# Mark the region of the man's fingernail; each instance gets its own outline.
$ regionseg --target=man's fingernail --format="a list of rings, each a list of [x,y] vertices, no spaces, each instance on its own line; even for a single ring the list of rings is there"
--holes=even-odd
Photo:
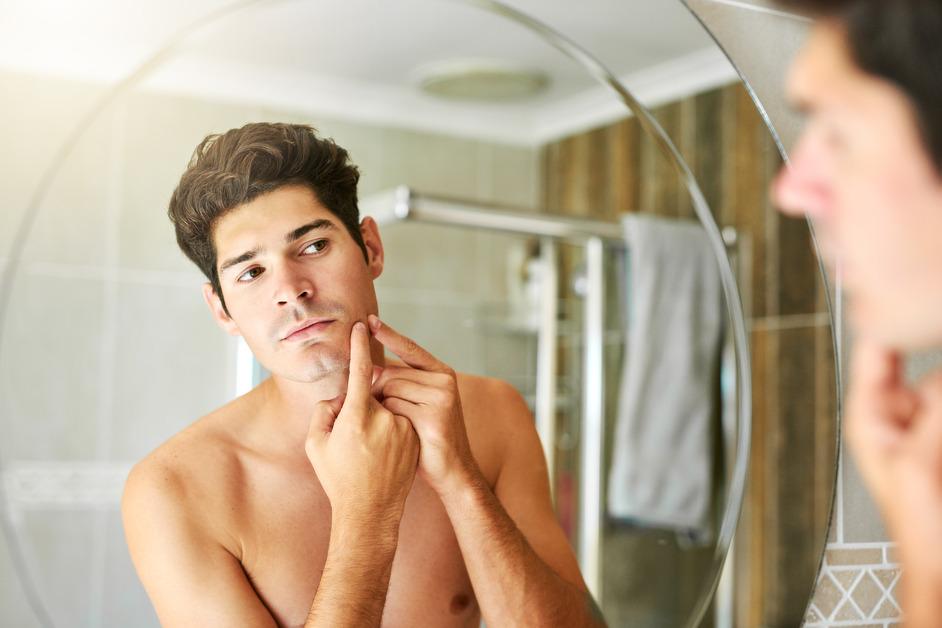
[[[359,331],[365,331],[366,327],[363,322],[357,321],[354,325],[354,329],[358,330]]]
[[[371,327],[374,331],[378,330],[381,326],[381,321],[377,316],[373,315],[369,315],[368,319]]]

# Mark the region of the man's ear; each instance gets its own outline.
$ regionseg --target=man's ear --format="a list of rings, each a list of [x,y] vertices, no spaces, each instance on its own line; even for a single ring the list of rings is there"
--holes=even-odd
[[[202,291],[204,299],[208,306],[215,321],[224,331],[233,336],[241,336],[241,333],[234,321],[228,315],[222,305],[221,300],[214,290],[210,282],[205,282],[202,287]]]
[[[371,278],[375,280],[381,275],[384,267],[384,251],[377,224],[372,217],[366,217],[361,221],[360,228],[361,235],[367,252],[367,264],[370,270]]]

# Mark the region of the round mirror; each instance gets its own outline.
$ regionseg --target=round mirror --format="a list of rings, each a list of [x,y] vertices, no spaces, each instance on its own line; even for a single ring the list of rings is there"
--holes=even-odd
[[[381,317],[459,373],[505,381],[524,399],[549,470],[545,491],[552,521],[530,530],[516,514],[527,497],[489,486],[544,564],[554,563],[538,540],[547,529],[559,530],[610,626],[748,625],[756,606],[769,602],[805,606],[822,551],[834,480],[835,422],[831,330],[808,228],[777,219],[765,191],[780,162],[774,143],[731,65],[683,5],[655,0],[552,2],[298,0],[161,8],[161,16],[128,13],[85,49],[0,74],[5,91],[23,95],[2,122],[11,141],[1,156],[24,170],[7,169],[2,249],[9,271],[0,282],[0,397],[3,547],[0,587],[4,621],[16,626],[157,625],[157,616],[130,559],[118,506],[130,467],[191,425],[278,376],[277,365],[253,358],[253,346],[218,329],[200,293],[206,279],[178,248],[166,206],[196,146],[208,135],[262,121],[308,125],[346,149],[359,170],[359,211],[378,222],[386,263],[374,284]],[[442,625],[477,625],[488,606],[466,570],[446,519],[416,517],[412,531],[400,530],[400,551],[439,537],[450,542],[428,553],[422,595],[399,603],[399,621],[416,626],[441,612]],[[303,623],[317,586],[292,597],[243,564],[255,592],[280,625]],[[497,427],[481,420],[468,437],[483,471],[494,467]],[[162,51],[115,88],[102,85],[127,73],[145,42]],[[62,150],[35,129],[60,115]],[[23,8],[22,30],[43,20]],[[275,516],[271,538],[289,534]]]

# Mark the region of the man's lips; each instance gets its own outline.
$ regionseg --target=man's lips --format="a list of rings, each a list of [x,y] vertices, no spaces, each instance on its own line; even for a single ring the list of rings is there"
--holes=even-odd
[[[334,319],[314,319],[306,322],[292,329],[282,340],[292,341],[299,340],[309,337],[318,333],[324,329],[334,321]]]

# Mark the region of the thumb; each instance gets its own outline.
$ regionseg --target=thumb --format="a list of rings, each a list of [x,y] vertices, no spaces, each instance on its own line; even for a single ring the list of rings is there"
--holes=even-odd
[[[320,401],[315,405],[309,427],[308,440],[317,443],[324,441],[332,430],[333,426],[342,406],[343,400],[343,396],[339,396],[332,399]]]
[[[856,339],[852,351],[851,361],[852,365],[851,384],[856,384],[858,389],[881,393],[898,388],[902,383],[902,359],[898,352],[886,348],[879,344],[864,337]]]

